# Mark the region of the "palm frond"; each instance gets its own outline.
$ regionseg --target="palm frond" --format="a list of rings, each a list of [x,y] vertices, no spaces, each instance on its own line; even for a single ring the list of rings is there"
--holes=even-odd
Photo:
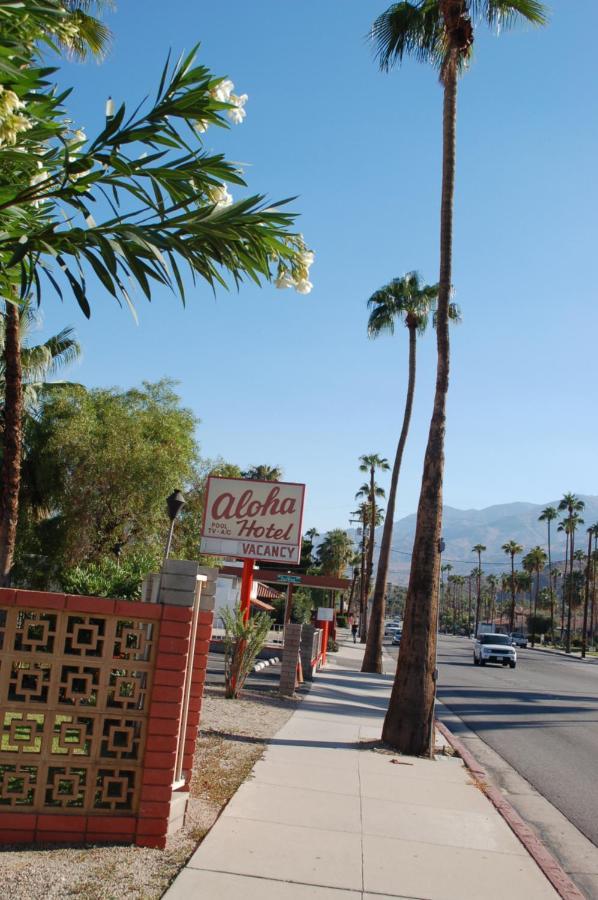
[[[437,0],[418,0],[414,2],[403,0],[392,5],[374,21],[370,34],[370,39],[374,46],[375,55],[382,71],[388,71],[395,65],[400,63],[405,56],[412,56],[417,60],[423,62],[431,62],[436,68],[440,68],[444,59],[446,50],[443,21],[440,14]]]
[[[545,3],[540,0],[471,0],[471,13],[473,17],[480,16],[484,18],[491,27],[510,28],[516,26],[522,19],[536,25],[545,25],[548,21],[548,11]]]

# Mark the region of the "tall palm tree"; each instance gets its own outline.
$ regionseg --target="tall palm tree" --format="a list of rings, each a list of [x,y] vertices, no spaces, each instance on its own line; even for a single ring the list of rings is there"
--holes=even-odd
[[[514,627],[515,603],[515,590],[516,586],[515,579],[515,575],[514,558],[523,552],[523,547],[513,540],[511,540],[502,545],[502,550],[511,557],[511,577],[510,581],[511,603],[509,627],[509,631],[513,633]]]
[[[596,606],[595,602],[596,598],[596,576],[598,568],[598,523],[596,523],[592,526],[592,530],[594,542],[594,549],[591,554],[592,576],[592,593],[590,619],[590,630],[589,632],[592,645],[594,644],[595,618],[595,612]]]
[[[39,316],[26,304],[19,313],[20,356],[22,369],[22,394],[24,415],[35,409],[40,392],[63,386],[62,382],[50,381],[61,369],[76,361],[81,356],[81,347],[75,337],[75,333],[73,327],[66,327],[42,343],[37,344],[33,342],[33,335],[41,323]],[[4,415],[5,372],[4,351],[6,332],[6,318],[0,314],[0,413]]]
[[[385,589],[388,571],[396,495],[402,459],[411,417],[415,385],[416,365],[416,342],[418,333],[423,334],[427,326],[430,311],[437,297],[437,286],[423,285],[417,272],[410,272],[401,278],[397,278],[373,294],[368,301],[368,306],[371,310],[368,322],[368,335],[373,339],[386,332],[394,335],[395,322],[403,322],[409,333],[408,384],[402,427],[392,470],[388,501],[379,555],[367,641],[361,671],[382,673],[382,651]]]
[[[439,606],[441,616],[444,615],[445,621],[448,621],[447,611],[446,607],[444,585],[444,578],[445,572],[449,577],[453,567],[450,563],[441,565],[441,586],[439,604],[440,602],[440,608]]]
[[[325,534],[316,552],[317,557],[323,574],[338,577],[342,577],[355,552],[353,541],[347,532],[342,529],[333,529]]]
[[[540,574],[546,566],[547,559],[547,555],[541,546],[536,546],[526,554],[522,564],[532,573],[535,573],[536,579],[533,612],[534,623],[531,629],[531,646],[535,647],[535,640],[537,608],[540,585]]]
[[[523,570],[515,572],[515,586],[516,596],[523,594],[522,608],[524,609],[525,599],[525,595],[528,591],[530,594],[530,613],[531,611],[531,600],[532,578],[531,573],[524,569]],[[522,613],[524,620],[525,622],[525,614]]]
[[[360,643],[366,643],[368,626],[367,603],[368,588],[367,569],[367,563],[369,556],[370,537],[369,533],[372,518],[371,511],[371,504],[365,500],[353,513],[361,523],[361,536],[359,590],[360,628]],[[375,527],[382,523],[383,511],[377,506],[375,513]]]
[[[411,418],[416,376],[416,347],[417,335],[425,332],[428,323],[430,311],[434,309],[439,287],[422,284],[418,272],[410,272],[375,292],[367,302],[372,311],[368,321],[368,335],[374,338],[385,332],[394,334],[395,322],[403,322],[409,333],[408,384],[402,427],[392,470],[386,515],[381,541],[373,598],[371,623],[361,671],[382,673],[382,656],[383,626],[385,612],[384,601],[391,547],[395,504],[400,471]],[[460,321],[460,313],[456,304],[450,303],[449,316],[454,321]]]
[[[569,548],[569,563],[570,569],[568,583],[568,608],[567,617],[566,652],[569,653],[571,645],[571,624],[572,608],[573,576],[575,532],[578,526],[584,523],[578,514],[585,508],[585,502],[571,492],[569,492],[563,495],[558,507],[559,511],[566,512],[567,514],[566,520],[568,527],[564,529],[568,536]]]
[[[481,554],[487,550],[487,547],[481,544],[477,544],[472,548],[472,552],[477,553],[478,557],[477,582],[476,614],[475,623],[475,633],[477,634],[480,616],[481,600],[481,580],[482,576],[481,561]]]
[[[375,475],[378,470],[385,471],[390,468],[387,459],[375,453],[362,455],[359,459],[359,467],[360,471],[369,473],[369,494],[364,492],[365,484],[355,496],[367,496],[370,504],[370,511],[371,517],[369,531],[369,540],[366,579],[362,587],[364,607],[367,607],[367,602],[370,594],[373,568],[373,558],[375,538],[375,523],[377,506],[376,501],[377,497],[384,497],[385,493],[376,493],[383,490],[375,485]]]
[[[493,624],[496,613],[496,596],[499,582],[498,575],[492,573],[487,576],[486,580],[490,591],[490,610],[489,619]]]
[[[558,510],[553,506],[548,506],[543,509],[537,521],[545,521],[547,524],[547,536],[548,558],[549,573],[552,571],[551,546],[551,522],[558,518]],[[552,583],[549,578],[549,590],[552,591]],[[551,621],[551,634],[552,636],[553,625],[552,618]],[[553,607],[553,603],[551,598],[551,610]]]
[[[560,574],[558,566],[554,566],[549,572],[550,582],[550,630],[551,640],[554,645],[555,641],[554,628],[555,608],[555,603],[557,595],[557,584]]]
[[[449,373],[449,309],[452,286],[452,255],[457,81],[472,52],[474,32],[471,16],[481,14],[490,26],[500,23],[508,26],[521,18],[540,24],[546,20],[543,4],[536,0],[402,0],[391,5],[373,24],[372,35],[381,68],[387,70],[407,56],[430,63],[439,71],[444,94],[443,127],[443,164],[440,227],[440,266],[437,323],[437,372],[434,402],[425,457],[405,614],[401,652],[389,707],[383,729],[383,739],[403,752],[420,755],[428,751],[432,742],[436,657],[438,593],[446,407]]]
[[[592,564],[592,541],[595,535],[598,534],[598,525],[593,525],[587,528],[588,540],[588,548],[586,560],[584,600],[583,622],[582,633],[581,654],[582,658],[585,658],[587,648],[588,626],[588,619],[590,595],[590,588]]]

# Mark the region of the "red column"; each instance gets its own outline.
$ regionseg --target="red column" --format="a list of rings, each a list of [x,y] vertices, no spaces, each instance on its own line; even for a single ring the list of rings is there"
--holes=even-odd
[[[244,623],[249,620],[251,600],[251,595],[253,584],[254,559],[244,559],[241,588],[240,607],[243,614]]]

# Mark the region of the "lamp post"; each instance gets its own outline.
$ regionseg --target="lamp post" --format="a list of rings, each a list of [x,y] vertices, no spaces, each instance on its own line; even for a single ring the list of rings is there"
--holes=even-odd
[[[168,558],[170,552],[174,528],[175,521],[179,513],[184,506],[186,502],[181,491],[177,489],[166,499],[166,502],[170,523],[169,531],[164,554],[164,564]]]
[[[117,541],[112,548],[112,552],[116,558],[116,564],[119,569],[120,567],[120,559],[123,547],[123,542]]]

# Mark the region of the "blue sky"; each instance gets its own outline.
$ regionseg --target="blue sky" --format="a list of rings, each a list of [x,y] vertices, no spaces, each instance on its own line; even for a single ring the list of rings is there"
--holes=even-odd
[[[214,297],[208,287],[190,288],[187,309],[165,291],[151,304],[138,297],[139,325],[107,295],[98,294],[89,324],[72,301],[61,304],[49,291],[43,303],[44,331],[75,325],[85,356],[69,376],[88,385],[133,385],[167,375],[178,380],[183,401],[203,420],[197,433],[205,456],[221,456],[242,466],[257,463],[280,464],[287,479],[308,484],[305,527],[347,527],[359,483],[358,455],[375,451],[392,459],[402,417],[406,380],[407,333],[372,341],[366,339],[366,298],[392,277],[417,268],[429,283],[437,280],[442,93],[433,70],[411,62],[387,76],[379,72],[365,38],[370,22],[386,7],[378,0],[259,0],[221,4],[121,0],[109,21],[115,36],[112,52],[104,64],[65,65],[59,79],[76,87],[69,106],[74,118],[92,134],[101,123],[106,95],[132,103],[154,90],[168,49],[178,52],[201,40],[201,59],[217,74],[228,75],[249,98],[244,125],[207,133],[207,146],[245,164],[249,187],[276,199],[295,195],[301,230],[316,253],[310,296],[250,286]],[[597,291],[592,261],[596,256],[598,121],[596,114],[598,4],[593,0],[553,0],[550,26],[542,30],[524,27],[497,37],[479,30],[474,62],[460,84],[453,282],[464,321],[453,333],[444,502],[462,509],[518,500],[545,502],[568,490],[595,495],[598,419],[595,414]],[[434,381],[435,349],[431,332],[420,343],[415,411],[399,489],[397,518],[416,510]]]

